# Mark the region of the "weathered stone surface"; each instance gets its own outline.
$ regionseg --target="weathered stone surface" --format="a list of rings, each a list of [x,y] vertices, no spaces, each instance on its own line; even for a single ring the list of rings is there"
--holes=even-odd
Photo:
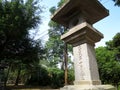
[[[103,34],[98,31],[89,24],[86,22],[84,22],[76,26],[71,29],[66,33],[61,36],[61,39],[65,41],[67,43],[74,45],[78,45],[84,43],[91,43],[92,44],[97,42],[101,40],[102,37],[103,39]]]
[[[81,85],[85,84],[86,85],[100,85],[101,83],[101,82],[99,78],[98,69],[95,56],[94,46],[86,43],[73,47],[74,60],[75,74],[75,83],[73,84]]]
[[[52,17],[52,20],[64,26],[68,27],[69,25],[70,20],[76,16],[77,15],[82,13],[88,23],[93,24],[98,21],[109,15],[109,13],[107,9],[105,8],[104,7],[100,2],[97,1],[99,0],[68,0],[67,3],[65,3],[62,7],[58,9]]]
[[[115,90],[115,88],[113,86],[109,85],[73,85],[69,86],[65,86],[59,90]]]

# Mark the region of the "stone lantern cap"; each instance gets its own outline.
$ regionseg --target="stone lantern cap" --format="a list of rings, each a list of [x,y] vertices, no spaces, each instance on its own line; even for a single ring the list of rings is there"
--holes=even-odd
[[[89,24],[93,24],[100,20],[109,15],[109,13],[107,9],[97,0],[68,0],[67,2],[54,13],[51,19],[56,22],[66,27],[70,26],[69,25],[70,20],[76,16],[76,15],[81,14],[83,15],[87,23],[88,22]]]

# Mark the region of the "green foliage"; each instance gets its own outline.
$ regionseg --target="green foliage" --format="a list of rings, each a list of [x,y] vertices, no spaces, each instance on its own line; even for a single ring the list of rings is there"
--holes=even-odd
[[[117,33],[113,38],[113,46],[117,48],[119,48],[120,46],[120,33]]]
[[[1,1],[0,3],[1,7],[0,20],[0,36],[1,34],[0,40],[1,38],[0,43],[0,51],[1,49],[0,56],[2,56],[0,59],[4,59],[6,58],[10,59],[14,59],[16,55],[17,54],[18,54],[24,51],[25,47],[25,44],[27,44],[26,47],[29,43],[30,46],[29,41],[31,42],[32,41],[29,37],[29,30],[36,27],[37,25],[40,21],[40,16],[38,13],[36,16],[36,12],[37,14],[39,7],[35,4],[37,3],[33,1],[35,0],[29,0],[25,2],[22,1],[24,0],[13,0],[9,1],[5,0],[6,1]]]
[[[117,33],[113,38],[113,39],[107,42],[106,43],[107,46],[105,47],[100,47],[96,49],[96,56],[98,63],[99,71],[100,73],[100,77],[103,83],[106,83],[104,84],[108,83],[112,84],[118,87],[118,86],[120,82],[119,83],[120,77],[120,62],[117,60],[120,60],[120,57],[116,56],[119,55],[120,55],[120,50],[119,46],[120,48],[120,42],[119,44],[120,40],[120,33]]]
[[[65,44],[60,38],[63,33],[67,30],[66,28],[60,25],[53,21],[50,21],[48,25],[49,25],[50,29],[48,31],[49,36],[49,40],[47,42],[45,46],[47,51],[47,55],[46,60],[47,58],[47,62],[46,66],[49,68],[49,72],[51,79],[51,86],[54,88],[62,87],[64,84],[64,63],[65,65],[64,56],[64,52]],[[65,0],[61,0],[58,4],[58,7],[56,8],[57,7],[53,7],[50,9],[50,13],[53,14],[54,14],[54,13],[56,10],[58,8],[65,3]],[[69,84],[71,84],[74,78],[73,79],[73,74],[74,73],[70,72],[68,74],[69,79],[68,80]],[[72,51],[71,48],[70,44],[69,46],[68,44],[68,51]],[[70,58],[69,60],[68,65],[69,66],[70,66],[69,64],[71,64]],[[58,67],[59,64],[60,70]]]
[[[32,67],[33,69],[33,66],[39,63],[39,59],[41,56],[43,52],[43,48],[41,45],[40,41],[34,41],[34,40],[30,38],[29,31],[29,30],[33,29],[34,30],[41,21],[41,17],[40,15],[42,11],[40,6],[38,5],[39,3],[38,1],[32,0],[25,0],[27,1],[19,0],[0,0],[0,52],[0,61],[7,63],[10,68],[10,71],[15,72],[20,72],[17,74],[21,74],[22,71],[26,69],[31,70]],[[18,77],[22,75],[18,75],[16,80],[17,83],[19,79],[20,78]],[[7,76],[6,78],[8,78]],[[23,70],[20,70],[21,69]]]
[[[32,85],[41,86],[47,86],[51,84],[51,83],[48,71],[47,72],[46,68],[40,67],[41,66],[37,67],[36,67],[31,76],[28,80],[27,79],[26,85],[31,85],[34,86]]]
[[[56,68],[52,68],[49,70],[49,74],[51,78],[51,87],[54,88],[62,87],[64,84],[64,71],[61,70]]]
[[[74,72],[73,68],[71,69],[69,69],[68,72],[68,83],[69,85],[73,85],[73,83],[75,79]]]
[[[53,88],[57,88],[65,86],[64,85],[64,71],[61,70],[57,68],[49,68],[49,69],[42,66],[43,67],[36,67],[36,68],[33,72],[33,73],[30,78],[27,79],[26,85],[30,85],[43,86],[49,86]],[[68,74],[68,80],[69,84],[73,84],[74,76],[73,77],[74,73],[73,75],[73,70],[70,70]]]
[[[116,58],[120,59],[120,33],[117,33],[113,38],[113,39],[107,42],[106,43],[108,49],[114,51],[115,53]]]
[[[58,3],[58,7],[60,7],[67,1],[69,0],[62,0]]]
[[[0,26],[2,27],[1,30],[4,31],[4,32],[6,36],[7,39],[7,37],[12,38],[19,38],[24,35],[27,35],[25,34],[29,32],[26,31],[32,29],[30,28],[35,28],[38,22],[39,24],[40,20],[40,16],[38,15],[34,15],[36,12],[38,8],[38,7],[35,6],[35,2],[33,0],[29,0],[25,3],[24,4],[23,0],[11,0],[11,2],[10,2],[6,0],[6,1],[1,2],[1,10],[2,8],[0,15],[1,19],[0,17]]]
[[[64,29],[62,26],[52,21],[49,22],[50,29],[48,30],[49,34],[49,39],[46,44],[47,54],[47,58],[50,62],[51,67],[52,66],[55,66],[56,67],[59,62],[63,62],[63,58],[65,58],[63,56],[63,52],[64,44],[62,40],[61,41],[60,37],[62,34],[62,32]],[[50,9],[51,13],[52,13],[52,15],[55,10],[54,6],[53,8]]]
[[[52,15],[56,10],[56,7],[51,7],[49,11],[51,12]]]
[[[47,56],[47,60],[49,61],[50,65],[50,66],[57,67],[59,63],[60,66],[61,64],[61,69],[65,68],[63,67],[64,65],[64,49],[65,45],[64,47],[65,44],[60,38],[62,34],[66,31],[65,27],[62,26],[53,21],[50,21],[49,24],[50,29],[49,30],[48,29],[49,39],[46,44]],[[56,11],[56,7],[52,7],[50,10],[51,14],[52,14]],[[66,1],[62,0],[58,3],[58,7],[59,7]],[[70,51],[71,50],[70,45],[68,50]]]
[[[55,37],[57,38],[52,38],[48,39],[51,40],[46,43],[47,46],[46,47],[48,51],[47,50],[48,54],[47,52],[48,58],[48,60],[50,61],[51,67],[53,65],[54,67],[54,64],[56,68],[58,66],[56,65],[60,62],[63,62],[63,45],[64,47],[63,41],[60,40],[60,37]]]
[[[64,71],[61,70],[57,68],[51,68],[47,71],[49,72],[49,76],[51,77],[51,87],[53,88],[57,88],[65,86],[64,85]],[[73,84],[74,78],[74,73],[73,75],[74,71],[72,69],[68,71],[68,84]]]
[[[115,5],[120,6],[120,0],[113,0],[115,3]]]

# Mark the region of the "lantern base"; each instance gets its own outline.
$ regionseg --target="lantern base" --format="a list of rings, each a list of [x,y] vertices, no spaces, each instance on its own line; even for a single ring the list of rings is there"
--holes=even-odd
[[[115,87],[114,87],[111,85],[68,85],[70,86],[65,86],[59,90],[116,90]]]

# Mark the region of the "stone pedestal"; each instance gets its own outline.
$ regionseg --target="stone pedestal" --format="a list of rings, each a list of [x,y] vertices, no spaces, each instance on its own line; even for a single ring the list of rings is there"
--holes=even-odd
[[[59,90],[115,90],[115,88],[113,86],[109,85],[73,85],[69,86],[65,86]]]
[[[75,80],[74,84],[77,85],[85,85],[83,84],[88,85],[100,85],[101,83],[101,82],[99,78],[98,70],[95,56],[94,47],[95,46],[86,43],[73,47],[74,60],[75,74]]]
[[[94,47],[96,42],[100,41],[102,37],[104,36],[89,24],[86,22],[82,22],[81,24],[77,25],[68,31],[68,32],[61,36],[61,39],[68,43],[73,45],[74,62],[75,78],[74,85],[70,86],[64,86],[66,87],[59,89],[62,90],[114,90],[115,88],[113,86],[109,85],[101,85],[101,80],[100,82],[99,76],[97,64],[96,60]]]
[[[101,80],[100,82],[99,76],[97,64],[96,60],[94,47],[96,42],[100,41],[101,38],[103,38],[103,35],[90,25],[86,22],[84,22],[74,27],[68,31],[68,32],[61,36],[61,39],[68,43],[73,45],[74,64],[75,75],[75,79],[74,84],[77,85],[101,85]]]

